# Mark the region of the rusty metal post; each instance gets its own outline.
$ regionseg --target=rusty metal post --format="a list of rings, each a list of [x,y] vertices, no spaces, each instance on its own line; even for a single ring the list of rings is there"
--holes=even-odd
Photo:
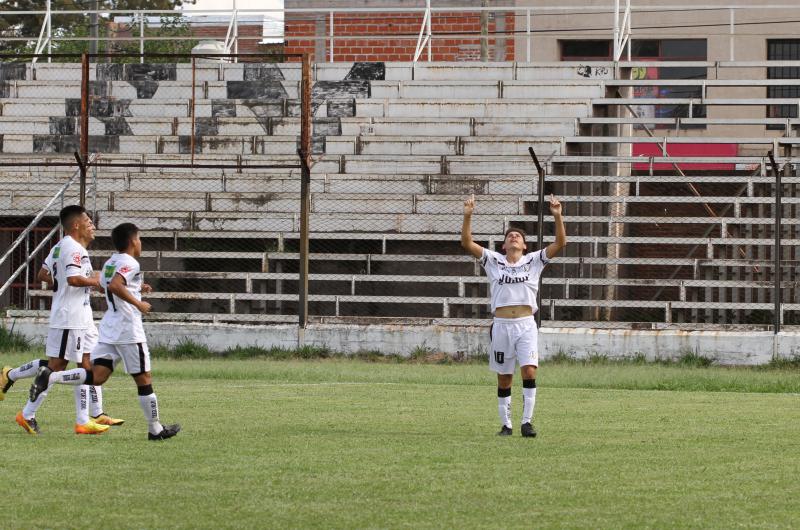
[[[195,143],[195,125],[196,115],[195,111],[196,89],[196,66],[195,57],[192,57],[192,93],[190,103],[191,123],[190,140],[191,164],[194,165]]]
[[[529,146],[528,150],[536,167],[538,176],[537,186],[538,202],[537,237],[537,249],[544,249],[543,240],[544,208],[544,196],[545,170],[540,164],[533,147]],[[542,282],[540,276],[536,302],[538,309],[535,316],[537,327],[541,327],[541,288]],[[555,321],[555,316],[551,314],[550,319]]]
[[[82,161],[80,168],[79,191],[79,205],[85,206],[86,186],[86,165],[88,161],[89,127],[89,56],[85,52],[82,56],[81,104],[80,149],[80,157]]]
[[[302,60],[301,105],[301,131],[300,144],[298,152],[301,165],[301,201],[299,251],[299,325],[302,330],[306,327],[308,320],[308,282],[309,238],[310,188],[310,164],[312,131],[311,100],[311,59],[309,54],[304,54]]]
[[[775,160],[773,151],[768,151],[768,157],[775,176],[775,195],[774,218],[774,236],[773,259],[774,267],[773,276],[774,306],[773,333],[776,335],[780,332],[782,311],[781,279],[782,279],[781,257],[782,231],[781,232],[782,210],[782,174]],[[791,167],[788,162],[783,169],[784,171],[791,170]]]

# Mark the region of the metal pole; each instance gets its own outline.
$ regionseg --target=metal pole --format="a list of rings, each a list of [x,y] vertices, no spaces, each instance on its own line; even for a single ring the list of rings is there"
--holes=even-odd
[[[333,63],[334,61],[334,12],[331,10],[329,18],[329,40],[330,62]]]
[[[190,102],[191,132],[190,141],[191,163],[194,164],[195,144],[195,119],[196,73],[196,62],[195,57],[192,57],[192,96]]]
[[[619,57],[619,36],[620,32],[619,21],[619,0],[615,0],[614,5],[614,10],[613,17],[614,15],[613,26],[613,57],[614,61],[617,61]]]
[[[480,13],[480,31],[481,35],[480,44],[480,58],[482,62],[488,62],[488,11],[482,10]],[[481,7],[488,7],[488,0],[482,0]]]
[[[26,255],[24,278],[25,282],[24,289],[24,307],[26,310],[30,309],[29,287],[30,281],[30,270],[29,266],[30,260],[30,231],[25,238],[25,257]]]
[[[238,16],[237,1],[233,0],[233,7],[234,13],[233,12],[234,21],[233,36],[234,44],[234,53],[238,55],[234,59],[234,62],[238,62],[238,56],[239,51],[238,44]]]
[[[537,191],[538,197],[537,243],[537,248],[540,249],[543,247],[543,234],[544,212],[544,192],[545,172],[540,164],[536,155],[532,147],[528,147],[528,151],[537,169],[538,175]],[[536,314],[537,327],[541,326],[541,276],[539,282],[539,287],[537,291],[537,306],[539,309]],[[551,321],[554,317],[551,313],[550,317]]]
[[[774,231],[774,248],[773,252],[774,264],[774,334],[778,334],[781,326],[781,292],[780,288],[781,278],[781,233],[782,205],[782,186],[781,173],[778,168],[774,158],[774,154],[771,150],[768,154],[775,176],[775,208]]]
[[[730,61],[734,61],[735,54],[734,50],[735,45],[734,41],[735,37],[735,10],[730,8],[730,28],[729,45]]]
[[[308,281],[310,190],[311,129],[312,125],[311,110],[311,59],[309,54],[304,54],[302,65],[301,108],[301,133],[299,153],[301,165],[301,201],[299,255],[300,260],[299,267],[299,305],[298,310],[299,326],[302,330],[307,326],[308,318]]]
[[[52,46],[51,42],[52,34],[52,27],[51,0],[47,0],[47,11],[46,16],[47,40],[48,54],[52,54]],[[51,63],[52,58],[48,55],[48,63]]]
[[[428,48],[428,62],[432,62],[432,31],[431,27],[432,21],[431,0],[427,0],[427,9],[428,15],[426,27]]]
[[[86,166],[88,162],[89,126],[89,57],[85,52],[82,56],[82,72],[81,95],[81,116],[80,139],[80,155],[82,162],[80,169],[79,192],[79,205],[85,206],[86,188]]]
[[[145,16],[144,12],[138,12],[139,17],[139,21],[140,43],[140,64],[144,64],[144,52],[145,48],[144,37],[144,24]]]
[[[98,34],[98,15],[96,11],[98,8],[98,0],[90,0],[90,10],[92,10],[89,16],[89,54],[97,54],[98,44],[97,40]]]
[[[526,61],[531,63],[531,13],[529,8],[526,11]]]

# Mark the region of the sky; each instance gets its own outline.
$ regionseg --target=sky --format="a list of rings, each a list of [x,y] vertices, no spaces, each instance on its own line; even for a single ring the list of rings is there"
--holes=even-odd
[[[183,11],[194,11],[204,9],[231,9],[233,6],[233,0],[197,0],[195,5],[184,4]],[[240,9],[278,8],[277,9],[283,8],[283,0],[236,0],[236,7]]]
[[[192,5],[187,2],[181,7],[184,12],[189,12],[207,9],[233,9],[234,0],[196,0],[196,4]],[[283,0],[236,0],[236,9],[283,9]],[[262,13],[267,17],[277,19],[280,23],[271,22],[265,20],[263,35],[271,35],[282,34],[283,12]],[[265,42],[281,42],[283,39],[265,39]],[[249,12],[241,15],[251,16],[261,14],[258,12]]]

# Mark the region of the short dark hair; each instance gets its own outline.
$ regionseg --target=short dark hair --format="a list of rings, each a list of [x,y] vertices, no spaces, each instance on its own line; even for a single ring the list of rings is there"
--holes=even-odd
[[[125,251],[129,246],[132,239],[138,234],[139,230],[135,224],[131,223],[123,223],[116,226],[111,233],[111,238],[115,249],[119,252]]]
[[[60,223],[64,230],[70,230],[72,224],[76,219],[76,218],[81,216],[82,214],[87,213],[85,207],[78,205],[72,205],[62,208],[59,214]]]
[[[523,242],[527,243],[526,241],[527,235],[523,229],[516,227],[509,227],[506,231],[504,235],[504,241],[506,237],[507,239],[508,234],[514,232],[518,233],[522,236]]]

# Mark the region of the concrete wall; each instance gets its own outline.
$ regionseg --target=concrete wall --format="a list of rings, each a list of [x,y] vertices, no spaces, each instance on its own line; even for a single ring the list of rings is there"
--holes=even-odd
[[[188,339],[206,345],[216,351],[235,346],[250,346],[294,348],[302,344],[327,347],[340,352],[376,351],[407,356],[418,347],[454,355],[478,356],[487,354],[489,345],[488,327],[484,325],[466,326],[414,325],[410,324],[380,325],[312,324],[302,332],[293,324],[254,326],[227,324],[186,324],[170,322],[152,322],[145,325],[150,345],[174,345]],[[644,353],[648,359],[675,359],[689,352],[713,359],[721,365],[755,365],[767,363],[775,356],[789,358],[800,355],[800,332],[783,332],[775,336],[770,332],[747,332],[656,330],[614,330],[559,328],[542,328],[540,335],[540,359],[545,360],[563,352],[580,359],[593,355],[604,355],[614,359]],[[3,326],[28,336],[37,342],[43,342],[47,332],[47,321],[43,319],[5,319],[0,319]]]

